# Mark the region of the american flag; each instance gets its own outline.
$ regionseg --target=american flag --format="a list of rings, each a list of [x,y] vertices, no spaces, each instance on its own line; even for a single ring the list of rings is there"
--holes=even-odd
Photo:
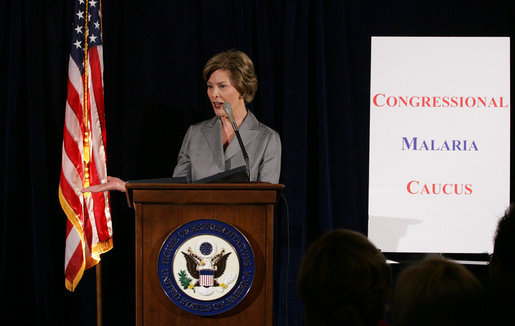
[[[65,259],[65,285],[68,290],[74,291],[85,270],[97,264],[100,260],[100,254],[112,249],[112,227],[108,193],[81,193],[82,188],[107,181],[105,146],[106,138],[103,87],[103,63],[101,5],[98,0],[75,0],[73,34],[69,61],[67,95],[63,136],[61,175],[59,186],[59,198],[61,206],[67,217]]]

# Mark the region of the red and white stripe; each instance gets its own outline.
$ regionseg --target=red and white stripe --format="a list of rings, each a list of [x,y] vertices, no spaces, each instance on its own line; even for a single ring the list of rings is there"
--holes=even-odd
[[[107,182],[105,145],[106,139],[103,88],[103,58],[102,45],[92,47],[88,50],[87,67],[87,84],[83,85],[85,78],[81,73],[75,62],[70,55],[68,77],[68,87],[63,135],[62,164],[59,188],[59,197],[62,208],[67,216],[65,260],[65,285],[68,290],[73,291],[77,285],[86,269],[97,264],[100,260],[100,254],[112,249],[112,227],[108,193],[93,193],[84,195],[81,191],[85,186],[86,178],[86,166],[89,173],[89,184],[93,185]],[[89,162],[86,161],[84,138],[87,133],[89,141]],[[83,109],[85,100],[88,106],[87,111]],[[85,112],[89,113],[85,124]],[[87,100],[85,96],[85,87],[87,87]]]
[[[212,270],[200,270],[199,284],[202,286],[213,286],[214,282],[214,271]]]

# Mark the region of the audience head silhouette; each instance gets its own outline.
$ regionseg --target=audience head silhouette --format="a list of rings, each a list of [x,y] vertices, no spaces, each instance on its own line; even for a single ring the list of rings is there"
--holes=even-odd
[[[418,265],[413,265],[404,270],[398,277],[394,290],[392,309],[393,326],[399,326],[415,325],[420,326],[449,325],[482,325],[482,309],[483,287],[474,275],[462,265],[436,256],[427,258]]]
[[[490,264],[490,278],[492,290],[500,294],[504,293],[508,294],[512,297],[515,296],[515,218],[514,214],[515,206],[512,204],[498,223],[498,225],[494,242],[494,249]]]
[[[499,221],[494,241],[494,248],[489,267],[490,285],[490,307],[491,318],[493,323],[501,325],[505,324],[506,319],[513,320],[513,308],[515,305],[515,213],[515,207],[513,203]]]
[[[297,291],[304,304],[306,323],[311,326],[318,325],[357,325],[362,326],[376,325],[384,316],[386,303],[390,295],[391,283],[391,270],[385,258],[373,244],[362,234],[348,230],[339,229],[328,232],[309,247],[302,261],[297,280]]]

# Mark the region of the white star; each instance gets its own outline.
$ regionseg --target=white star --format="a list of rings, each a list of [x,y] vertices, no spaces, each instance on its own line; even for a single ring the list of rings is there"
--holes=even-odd
[[[90,0],[90,5],[91,7],[95,7],[95,6],[97,2],[93,0],[91,2]]]
[[[81,48],[81,41],[78,40],[74,43],[73,43],[76,47],[77,48]]]
[[[82,26],[77,26],[75,29],[76,33],[82,33]]]
[[[94,23],[95,28],[98,29],[100,28],[100,24],[98,21]]]
[[[79,12],[75,15],[77,15],[79,19],[83,19],[84,18],[83,14],[85,13],[79,10]]]
[[[81,4],[84,4],[84,0],[79,0],[80,5]]]
[[[90,38],[90,43],[92,43],[96,42],[96,40],[97,36],[93,35],[91,35]]]
[[[88,21],[92,20],[91,19],[91,14],[88,14]]]

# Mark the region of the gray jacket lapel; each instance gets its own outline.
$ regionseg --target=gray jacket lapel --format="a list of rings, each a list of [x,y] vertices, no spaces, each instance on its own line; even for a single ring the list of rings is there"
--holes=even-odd
[[[202,127],[202,132],[209,147],[213,154],[214,163],[219,166],[222,171],[224,170],[224,156],[222,144],[221,125],[220,119],[216,116],[207,123]]]
[[[244,145],[247,151],[248,144],[252,142],[259,134],[259,123],[251,111],[248,111],[247,115],[243,122],[240,126],[239,131],[241,137]],[[238,154],[241,155],[240,145],[238,143],[236,136],[234,136],[226,150],[225,155],[225,160],[229,160],[234,156]]]

